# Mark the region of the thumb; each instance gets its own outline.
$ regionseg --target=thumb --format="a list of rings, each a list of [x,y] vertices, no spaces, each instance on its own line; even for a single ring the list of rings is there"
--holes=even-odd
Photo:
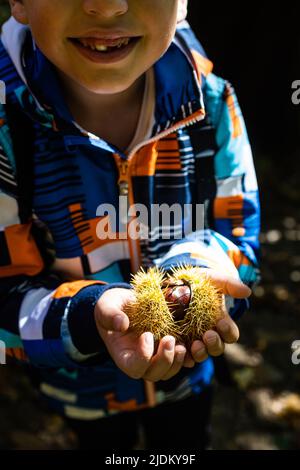
[[[123,332],[127,331],[129,324],[129,320],[127,316],[122,309],[125,303],[132,300],[133,293],[128,289],[118,288],[114,288],[108,290],[102,294],[95,307],[95,318],[97,326],[102,328],[108,331]]]
[[[251,289],[240,280],[217,271],[211,270],[206,273],[211,280],[212,280],[215,287],[220,289],[224,295],[228,295],[234,298],[240,299],[249,297],[252,293]]]

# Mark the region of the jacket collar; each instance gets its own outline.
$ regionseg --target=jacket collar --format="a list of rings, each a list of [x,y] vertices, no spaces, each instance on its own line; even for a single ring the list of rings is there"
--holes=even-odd
[[[191,48],[201,48],[187,23],[183,22],[180,26],[170,47],[154,66],[156,89],[155,124],[153,131],[153,136],[177,124],[198,112],[204,112],[202,91],[199,76],[191,58]],[[57,129],[73,126],[73,119],[64,99],[58,78],[54,67],[41,52],[32,39],[30,30],[17,24],[14,20],[9,19],[9,28],[4,26],[3,30],[17,30],[19,34],[11,35],[11,40],[20,42],[12,46],[12,41],[7,48],[7,41],[2,37],[3,42],[16,67],[16,56],[18,64],[17,69],[22,80],[29,89],[40,109],[45,110],[44,117],[48,116],[49,122],[45,123],[45,119],[40,123],[46,125],[53,124],[53,116]],[[12,58],[11,49],[15,50]],[[22,70],[19,69],[22,62]],[[30,112],[29,108],[24,111]]]

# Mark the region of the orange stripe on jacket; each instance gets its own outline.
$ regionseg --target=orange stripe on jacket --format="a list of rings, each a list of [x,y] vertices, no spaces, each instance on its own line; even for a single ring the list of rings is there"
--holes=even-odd
[[[229,250],[227,253],[229,257],[237,268],[241,266],[242,265],[250,266],[251,264],[250,260],[239,250]]]
[[[165,139],[161,139],[157,144],[157,148],[158,154],[166,152],[173,152],[171,153],[179,156],[179,144],[177,138],[175,134],[170,134],[172,135]]]
[[[157,142],[149,144],[139,150],[134,156],[130,165],[131,171],[131,176],[153,176],[155,173],[155,168],[158,155],[157,148]]]
[[[11,260],[11,264],[6,266],[1,266],[0,277],[19,275],[23,274],[31,276],[35,275],[42,271],[44,263],[31,232],[32,223],[26,224],[18,224],[7,227],[4,230],[7,246]]]
[[[117,401],[114,393],[110,393],[105,395],[105,399],[107,400],[107,406],[108,410],[113,411],[111,410],[128,411],[133,411],[138,409],[142,409],[146,407],[146,405],[144,404],[139,405],[136,400],[137,399],[131,399],[124,402]]]
[[[181,166],[179,148],[179,144],[175,133],[168,135],[168,139],[157,141],[148,145],[137,152],[130,165],[132,176],[153,176],[156,170],[180,170]],[[166,153],[167,150],[172,150],[172,153]]]
[[[100,217],[88,220],[84,220],[84,216],[81,204],[74,204],[69,206],[71,217],[77,235],[81,243],[84,254],[87,254],[107,244],[111,243],[115,240],[123,239],[122,236],[126,238],[124,232],[116,233],[111,230],[110,221],[109,216]],[[108,234],[107,238],[101,238],[97,236],[97,226],[100,222],[105,220],[105,228]]]
[[[165,155],[159,156],[161,157],[157,159],[157,165],[164,164],[162,163],[171,164],[176,164],[174,163],[181,165],[181,161],[179,155],[167,155],[163,154]]]
[[[179,152],[179,145],[178,140],[174,138],[175,139],[171,139],[163,140],[159,141],[158,145],[158,149],[160,152],[167,151],[175,150],[177,155]]]
[[[229,219],[237,221],[242,222],[243,218],[243,195],[236,195],[238,196],[233,196],[221,198],[216,198],[214,202],[214,214],[216,218],[225,219]]]
[[[163,139],[157,143],[157,150],[158,154],[156,168],[158,170],[181,170],[181,165],[179,145],[176,134],[171,134],[174,138]]]
[[[5,351],[7,356],[10,357],[15,358],[15,359],[28,362],[29,361],[28,356],[27,356],[22,348],[6,348],[6,350]]]
[[[160,164],[162,165],[157,165],[156,168],[158,170],[181,170],[181,164]]]
[[[74,281],[69,283],[65,283],[58,287],[54,293],[52,297],[56,299],[62,298],[65,297],[74,297],[79,291],[85,287],[98,284],[103,285],[107,284],[105,282],[97,281],[89,281],[81,280],[79,281]]]
[[[192,54],[195,64],[198,75],[198,77],[201,81],[201,75],[202,73],[205,77],[209,75],[212,71],[214,66],[212,62],[208,59],[195,50],[191,50]]]

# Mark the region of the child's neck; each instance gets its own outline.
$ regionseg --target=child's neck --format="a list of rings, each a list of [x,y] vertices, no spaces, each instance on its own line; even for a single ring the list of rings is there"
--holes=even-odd
[[[134,136],[137,126],[144,94],[145,82],[145,76],[140,77],[131,87],[121,93],[111,94],[96,94],[85,89],[65,76],[61,76],[65,97],[70,110],[76,122],[86,130],[104,139],[122,150],[126,149]]]

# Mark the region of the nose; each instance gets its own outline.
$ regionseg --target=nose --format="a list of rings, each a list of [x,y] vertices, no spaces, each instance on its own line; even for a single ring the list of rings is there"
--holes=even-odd
[[[83,0],[83,8],[86,13],[90,15],[101,16],[108,18],[125,14],[128,10],[128,0]]]

